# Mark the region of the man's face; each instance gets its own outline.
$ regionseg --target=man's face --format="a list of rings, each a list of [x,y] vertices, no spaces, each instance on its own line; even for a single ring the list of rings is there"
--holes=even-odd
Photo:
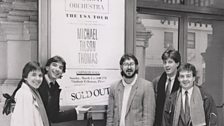
[[[50,79],[58,79],[62,77],[63,69],[63,64],[60,62],[53,62],[48,66],[47,65],[46,69],[48,72],[47,73]]]
[[[173,59],[169,58],[168,59],[163,61],[163,64],[164,70],[166,73],[166,74],[171,76],[175,75],[177,71],[177,67],[179,66],[179,61],[177,64]]]
[[[28,74],[27,78],[23,78],[26,80],[27,84],[28,84],[32,87],[36,89],[39,88],[40,84],[41,85],[43,79],[43,75],[41,71],[42,70],[33,70],[35,71],[30,71]]]
[[[186,90],[191,89],[189,88],[193,87],[195,79],[195,77],[193,75],[192,71],[188,71],[184,70],[185,71],[181,71],[180,70],[178,79],[180,83],[180,85],[181,87]]]
[[[123,71],[124,75],[126,78],[130,78],[134,77],[135,73],[136,75],[137,65],[136,67],[135,63],[133,59],[128,59],[124,61],[121,67],[122,71]]]

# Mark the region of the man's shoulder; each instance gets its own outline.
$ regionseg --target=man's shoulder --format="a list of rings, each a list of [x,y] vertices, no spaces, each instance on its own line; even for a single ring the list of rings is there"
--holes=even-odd
[[[213,99],[211,95],[205,90],[206,89],[201,86],[197,86],[199,89],[201,93],[201,95],[203,99],[204,100],[209,99]]]
[[[142,78],[138,78],[137,84],[138,82],[139,84],[144,86],[153,87],[153,83],[150,81]]]
[[[166,80],[166,77],[167,75],[164,71],[162,74],[157,76],[152,80],[153,84],[157,84],[160,80],[161,79],[162,80]]]
[[[154,83],[158,83],[158,82],[161,77],[161,75],[160,75],[156,77],[151,81]]]
[[[141,82],[151,83],[152,83],[152,82],[143,78],[139,77],[138,80],[143,81]]]
[[[155,77],[152,81],[154,88],[157,88],[157,86],[161,77],[162,77],[162,75],[158,75],[160,76]]]
[[[110,88],[115,88],[120,85],[122,80],[118,80],[113,82],[112,82],[110,86]]]

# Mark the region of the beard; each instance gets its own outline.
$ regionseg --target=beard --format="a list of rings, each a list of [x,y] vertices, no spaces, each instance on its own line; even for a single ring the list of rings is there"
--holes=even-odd
[[[126,78],[130,78],[129,79],[134,77],[138,72],[138,70],[135,70],[133,74],[131,75],[127,75],[123,70],[121,73],[122,76]]]

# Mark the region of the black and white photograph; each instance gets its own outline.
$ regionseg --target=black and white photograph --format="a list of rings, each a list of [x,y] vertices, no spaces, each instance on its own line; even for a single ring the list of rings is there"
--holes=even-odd
[[[6,126],[224,126],[224,0],[0,0],[0,118],[0,126]]]

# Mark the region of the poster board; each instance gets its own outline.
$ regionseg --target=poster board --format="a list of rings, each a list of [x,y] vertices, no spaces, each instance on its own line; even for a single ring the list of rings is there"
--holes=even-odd
[[[53,56],[58,55],[64,58],[67,64],[66,72],[63,76],[63,78],[58,81],[62,90],[60,98],[60,105],[107,105],[108,100],[109,88],[110,85],[121,78],[120,71],[119,61],[124,52],[125,23],[124,25],[125,17],[125,0],[55,0],[51,0],[50,4],[51,8],[50,27],[50,55]]]

